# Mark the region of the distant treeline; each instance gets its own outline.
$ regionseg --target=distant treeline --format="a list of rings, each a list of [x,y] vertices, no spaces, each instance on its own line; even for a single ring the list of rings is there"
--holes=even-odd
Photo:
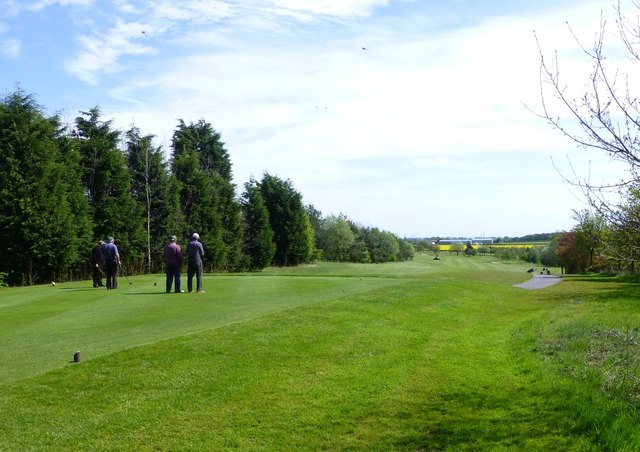
[[[495,239],[495,243],[523,243],[544,242],[548,242],[552,240],[556,236],[560,233],[554,232],[552,233],[540,233],[527,235],[520,237],[503,237]]]
[[[540,233],[527,235],[520,237],[495,237],[493,243],[523,243],[546,242],[550,241],[560,233],[558,232],[551,233]],[[425,246],[432,242],[438,243],[441,240],[455,240],[459,239],[464,242],[470,238],[448,237],[434,237],[426,238],[413,238],[407,239],[414,244],[421,244]]]
[[[111,236],[115,239],[128,274],[162,271],[164,246],[172,234],[183,244],[193,232],[198,232],[205,248],[205,266],[208,271],[255,271],[270,265],[293,266],[320,258],[358,262],[381,262],[413,258],[413,245],[385,231],[360,227],[343,216],[323,218],[319,210],[303,204],[303,198],[290,181],[265,173],[261,180],[250,179],[239,194],[232,180],[232,163],[219,133],[203,120],[188,124],[180,119],[173,134],[169,161],[162,148],[154,145],[152,135],[143,135],[135,125],[125,132],[114,129],[110,121],[103,120],[98,106],[80,114],[71,126],[64,125],[59,116],[47,117],[32,97],[19,90],[3,98],[0,106],[0,284],[30,284],[86,278],[89,273],[89,251],[101,239]]]

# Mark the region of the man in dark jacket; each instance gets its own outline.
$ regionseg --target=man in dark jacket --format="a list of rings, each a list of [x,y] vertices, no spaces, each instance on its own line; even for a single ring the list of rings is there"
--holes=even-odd
[[[92,250],[91,257],[93,277],[93,287],[95,288],[104,286],[102,282],[102,270],[101,266],[103,265],[102,246],[104,245],[104,241],[100,240],[96,246]]]
[[[176,242],[176,236],[171,236],[170,241],[164,249],[164,256],[166,267],[166,294],[171,292],[172,283],[175,281],[175,292],[178,293],[183,292],[180,288],[180,276],[182,264],[182,256],[181,247]]]

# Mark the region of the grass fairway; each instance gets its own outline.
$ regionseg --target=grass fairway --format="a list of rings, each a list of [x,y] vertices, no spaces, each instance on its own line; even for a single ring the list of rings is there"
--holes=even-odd
[[[116,291],[90,288],[88,282],[0,290],[0,451],[10,450],[489,450],[639,450],[638,407],[633,377],[637,374],[635,333],[640,317],[637,285],[612,278],[566,278],[561,284],[539,291],[527,291],[511,286],[528,278],[527,264],[494,263],[490,257],[444,257],[439,262],[422,255],[412,262],[378,265],[322,264],[243,275],[206,275],[204,283],[207,294],[164,294],[162,275],[133,277]],[[81,351],[81,363],[70,362],[76,350]]]

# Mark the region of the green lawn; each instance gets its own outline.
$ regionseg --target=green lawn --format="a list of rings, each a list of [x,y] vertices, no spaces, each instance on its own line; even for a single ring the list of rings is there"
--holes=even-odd
[[[640,314],[638,285],[617,278],[569,277],[554,287],[531,292],[511,286],[528,278],[528,264],[495,262],[489,257],[443,256],[440,261],[421,255],[411,262],[377,265],[323,264],[287,269],[272,268],[258,274],[205,276],[206,294],[165,294],[163,275],[133,277],[116,291],[92,288],[85,282],[0,290],[0,450],[481,450],[639,450],[638,347]],[[81,351],[82,362],[71,362],[75,351]]]

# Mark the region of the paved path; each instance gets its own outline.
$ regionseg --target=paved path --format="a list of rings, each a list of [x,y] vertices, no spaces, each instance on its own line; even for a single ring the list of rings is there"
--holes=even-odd
[[[517,287],[530,290],[541,289],[551,286],[560,282],[562,279],[561,277],[553,275],[542,275],[534,274],[530,280],[513,286]]]

